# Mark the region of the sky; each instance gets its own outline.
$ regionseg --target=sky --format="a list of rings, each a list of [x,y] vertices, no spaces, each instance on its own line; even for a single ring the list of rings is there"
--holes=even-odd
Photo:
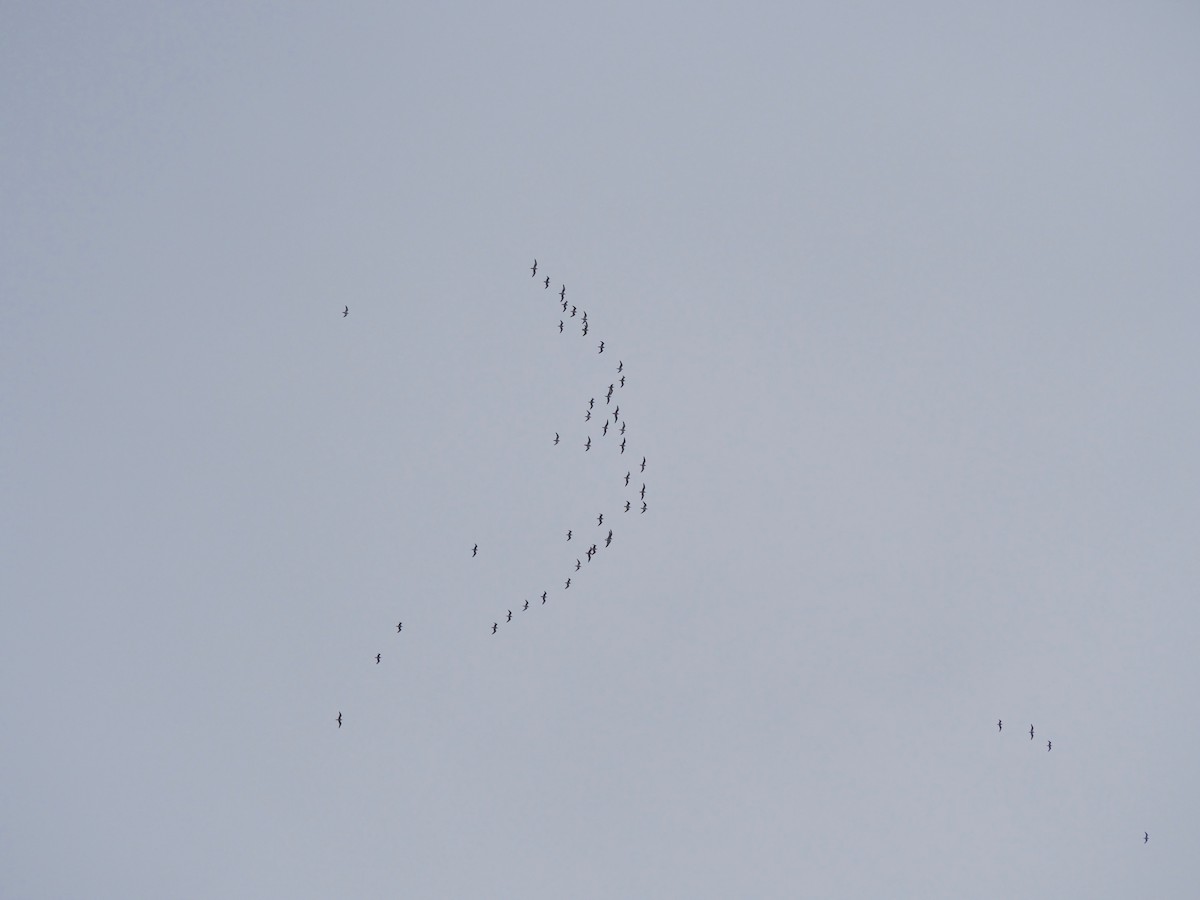
[[[1200,613],[1199,355],[1200,11],[1193,3],[655,3],[2,3],[0,17],[0,885],[4,897],[43,898],[1175,897],[1195,891]]]

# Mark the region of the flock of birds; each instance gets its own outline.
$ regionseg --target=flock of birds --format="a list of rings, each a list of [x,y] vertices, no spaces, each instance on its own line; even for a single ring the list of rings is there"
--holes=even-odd
[[[627,424],[622,415],[619,401],[614,404],[614,396],[625,387],[627,377],[623,360],[618,359],[610,382],[589,399],[583,411],[583,421],[588,428],[586,438],[580,445],[586,454],[594,448],[599,452],[605,443],[618,458],[624,458],[628,447]],[[602,511],[596,514],[595,528],[605,528],[606,521],[610,523],[602,537],[597,537],[569,564],[561,591],[569,590],[578,573],[604,549],[609,548],[614,540],[613,514]],[[641,476],[647,469],[647,458],[643,454],[637,463],[630,454],[628,465],[620,480],[623,488],[629,492],[622,504],[618,503],[619,515],[635,511],[644,515],[649,507],[646,499],[647,485],[639,478],[640,488],[633,485],[634,470]],[[558,320],[557,332],[563,335],[568,319],[578,319],[581,336],[587,337],[590,329],[588,313],[566,299],[566,284],[557,293],[556,306],[561,307],[562,317]],[[574,525],[565,530],[565,542],[588,541],[583,530]],[[513,609],[509,609],[490,624],[490,634],[498,633],[502,618],[505,625],[514,619]],[[540,593],[541,605],[546,605],[551,595],[551,589],[545,589]],[[562,434],[556,431],[551,443],[555,448],[563,442]],[[539,263],[535,258],[531,267],[531,277],[537,278]],[[604,353],[607,345],[603,339],[597,342],[597,355]],[[543,290],[550,290],[551,279],[546,275],[541,281]],[[471,558],[478,557],[480,545],[475,542],[471,548]],[[531,600],[525,599],[519,611],[528,611]],[[343,714],[339,711],[336,719],[339,729],[343,723]],[[382,662],[382,653],[375,653],[375,665]],[[349,306],[345,305],[342,312],[343,319],[349,315]],[[396,626],[397,634],[403,631],[403,621]],[[597,408],[597,399],[603,397],[604,406]]]

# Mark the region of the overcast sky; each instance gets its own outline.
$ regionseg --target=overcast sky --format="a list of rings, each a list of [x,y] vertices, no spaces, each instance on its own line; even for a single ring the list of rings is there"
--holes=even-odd
[[[16,898],[1180,897],[1194,893],[1198,821],[1200,330],[1200,7],[1168,3],[381,3],[0,3],[0,895]]]

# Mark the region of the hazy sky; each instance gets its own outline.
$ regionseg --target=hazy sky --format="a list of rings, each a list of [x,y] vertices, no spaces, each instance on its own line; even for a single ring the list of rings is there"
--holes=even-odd
[[[0,3],[0,894],[16,898],[1184,897],[1193,895],[1200,833],[1199,486],[1200,9],[1191,3],[426,4]],[[626,454],[598,424],[619,361]],[[590,334],[557,305],[563,283]]]

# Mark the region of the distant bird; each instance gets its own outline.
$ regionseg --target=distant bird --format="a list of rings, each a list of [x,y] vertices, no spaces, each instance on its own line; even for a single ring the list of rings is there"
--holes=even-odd
[[[1032,724],[1031,725],[1030,732],[1030,737],[1032,741],[1034,737],[1034,728]]]
[[[573,305],[571,307],[571,314],[570,312],[571,317],[575,317],[577,312],[577,307]]]
[[[569,577],[566,581],[565,588],[563,589],[569,589],[571,581]]]
[[[582,326],[582,335],[585,336],[588,334],[588,325],[585,319]]]
[[[602,514],[598,514],[598,524],[597,522],[598,527],[602,525],[603,523],[603,514],[601,513]]]
[[[348,315],[348,305],[344,307],[343,313],[343,317],[349,316]]]
[[[620,445],[622,455],[624,453],[626,441],[623,437],[623,439]]]
[[[602,340],[599,344],[599,348],[598,352],[602,354],[606,343]]]
[[[623,371],[623,361],[619,361],[619,366],[618,364],[617,372],[619,373]]]
[[[623,388],[625,384],[625,376],[622,375],[619,380],[619,385]]]
[[[585,421],[590,421],[591,417],[591,411],[589,410],[585,412]]]
[[[627,500],[625,504],[624,511],[626,512],[630,511],[631,506],[631,502]]]
[[[492,632],[494,635],[497,631],[498,627],[498,623],[494,622],[492,628]]]
[[[582,314],[582,319],[585,323],[586,322],[588,317],[587,314],[586,309]]]
[[[614,409],[614,422],[618,420],[620,408],[619,405]]]
[[[507,612],[507,616],[506,621],[511,621],[512,616],[512,612],[513,611],[509,610]]]
[[[564,322],[560,319],[559,325],[559,329],[560,333],[563,333],[564,327]]]
[[[1144,843],[1148,843],[1148,832],[1144,832]],[[339,715],[339,724],[340,722],[340,713]]]
[[[398,633],[402,631],[402,622],[400,622],[397,627],[397,631]]]
[[[585,445],[585,451],[586,451],[590,450],[590,446],[591,442],[590,436],[589,436]]]
[[[343,713],[339,712],[336,720],[338,724],[338,727],[341,728],[342,726],[342,714]]]
[[[606,436],[607,430],[609,424],[606,419],[603,424],[602,431],[602,436]]]
[[[644,456],[641,462],[641,471],[645,472],[644,471],[646,466],[646,457]]]
[[[1002,731],[1002,720],[998,720],[998,731]]]
[[[645,513],[647,510],[647,504],[644,500],[641,507],[641,513]]]
[[[589,399],[589,410],[595,409],[594,408],[594,397],[593,397]]]
[[[560,438],[559,433],[555,433],[555,438],[554,436],[553,444],[557,446],[560,441]]]
[[[532,273],[531,277],[536,277],[536,275],[538,264],[535,258],[531,271]]]
[[[563,312],[566,312],[568,304],[567,303],[564,298],[564,300],[562,300],[562,308]]]
[[[643,484],[640,491],[640,496],[643,500],[645,495],[646,490],[646,486],[647,485]]]
[[[546,603],[547,597],[547,592],[544,591],[541,596],[542,601],[543,605]]]
[[[478,547],[477,543],[476,543],[473,548],[472,555],[474,557],[477,555]]]
[[[625,478],[625,486],[628,486],[631,474],[632,473],[627,471]]]
[[[572,531],[568,530],[566,534],[566,538],[569,542],[570,541],[572,536]]]
[[[544,289],[548,289],[550,281],[549,277],[547,275],[544,282]]]
[[[381,654],[377,652],[376,659],[376,663],[379,664],[381,660]]]
[[[575,571],[579,571],[581,567],[581,560],[577,558],[576,562]]]
[[[565,284],[563,284],[561,289],[560,292],[560,300],[564,298],[565,296]]]
[[[626,425],[622,419],[620,431],[619,433],[623,435],[624,435],[626,429]]]
[[[1047,745],[1047,749],[1049,753],[1052,747],[1052,742],[1048,740]]]
[[[606,537],[605,542],[606,548],[610,545],[613,537],[613,533],[611,529],[610,529]]]
[[[522,611],[526,611],[529,607],[529,601],[525,599],[523,609]]]
[[[614,391],[614,385],[610,384],[610,385],[606,394],[606,403],[611,401],[611,398]]]

